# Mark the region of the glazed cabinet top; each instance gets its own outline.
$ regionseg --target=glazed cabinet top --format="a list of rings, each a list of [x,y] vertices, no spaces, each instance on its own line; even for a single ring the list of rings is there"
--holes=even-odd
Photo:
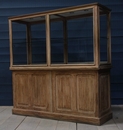
[[[36,70],[41,69],[39,70],[65,69],[90,69],[111,68],[111,42],[110,19],[110,12],[111,10],[104,6],[98,3],[93,3],[91,4],[82,5],[76,6],[63,8],[47,11],[30,14],[23,15],[11,17],[9,19],[9,28],[10,50],[10,69],[13,70]]]

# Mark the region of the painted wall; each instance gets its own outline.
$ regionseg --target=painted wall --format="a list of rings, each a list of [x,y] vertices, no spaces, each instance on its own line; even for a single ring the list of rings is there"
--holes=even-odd
[[[12,105],[12,81],[11,72],[9,69],[9,43],[8,22],[8,17],[16,15],[18,15],[36,12],[58,8],[83,4],[92,3],[96,1],[92,0],[64,0],[44,0],[29,0],[20,0],[22,1],[16,0],[2,0],[4,1],[0,1],[0,105]],[[95,2],[98,2],[108,7],[112,10],[111,21],[112,42],[112,60],[111,79],[111,98],[112,104],[123,104],[123,1],[121,0],[98,0]]]

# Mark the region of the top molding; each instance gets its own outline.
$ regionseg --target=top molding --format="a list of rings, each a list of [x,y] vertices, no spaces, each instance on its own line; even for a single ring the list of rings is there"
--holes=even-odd
[[[49,15],[54,14],[61,13],[65,12],[64,13],[69,11],[72,10],[74,11],[75,10],[85,9],[94,8],[92,7],[97,6],[103,9],[104,11],[108,12],[112,11],[110,9],[105,6],[100,4],[101,3],[90,3],[92,4],[87,4],[76,6],[69,7],[57,9],[45,11],[34,13],[22,15],[15,16],[9,17],[9,20],[13,21],[17,22],[16,21],[24,19],[37,17],[42,16],[44,16],[48,14]]]

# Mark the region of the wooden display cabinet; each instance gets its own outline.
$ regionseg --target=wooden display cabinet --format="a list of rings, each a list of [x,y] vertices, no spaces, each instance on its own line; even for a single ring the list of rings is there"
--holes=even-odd
[[[89,4],[77,6],[42,12],[12,17],[9,18],[9,25],[10,47],[10,70],[12,70],[13,90],[13,113],[16,114],[36,116],[55,119],[79,122],[83,122],[93,124],[100,125],[112,118],[110,99],[110,79],[111,57],[111,44],[110,21],[110,9],[98,3]]]

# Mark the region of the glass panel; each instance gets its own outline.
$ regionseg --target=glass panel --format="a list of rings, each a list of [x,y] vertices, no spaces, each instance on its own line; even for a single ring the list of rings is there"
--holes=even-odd
[[[93,19],[92,15],[93,13],[92,9],[88,9],[86,10],[73,11],[59,14],[52,15],[50,16],[51,24],[51,62],[54,63],[64,63],[64,58],[65,60],[64,53],[64,47],[65,41],[66,41],[68,50],[67,48],[66,51],[67,49],[66,60],[68,55],[68,59],[67,63],[70,64],[74,63],[79,63],[83,64],[88,63],[90,64],[94,62],[93,49]],[[67,19],[67,22],[66,29],[62,29],[65,28],[64,24],[64,20]],[[58,22],[52,22],[54,18]],[[66,37],[65,34],[65,30],[66,32]],[[66,38],[68,39],[65,40],[65,37]],[[85,17],[88,16],[90,17]]]
[[[26,42],[26,26],[22,24],[14,23],[13,24],[13,63],[14,65],[18,65],[27,64],[27,57]]]
[[[31,45],[31,61],[30,65],[33,64],[46,64],[46,33],[45,29],[46,31],[45,23],[41,23],[43,24],[39,24],[33,25],[31,27],[31,32],[30,30],[31,35],[30,36],[31,42],[30,47]],[[13,59],[14,65],[27,65],[27,38],[26,38],[27,36],[26,25],[23,24],[13,23]]]
[[[32,51],[32,64],[46,64],[46,36],[45,25],[44,23],[42,24],[33,25],[31,28],[31,32],[32,38],[31,36]]]
[[[101,15],[100,18],[100,59],[101,63],[106,63],[107,61],[107,19],[106,15]]]
[[[68,63],[83,63],[81,64],[88,63],[93,63],[94,59],[93,54],[93,21],[92,17],[87,17],[89,18],[85,17],[87,18],[81,18],[70,20],[68,22]]]
[[[64,63],[64,52],[63,54],[64,50],[64,46],[63,35],[63,22],[61,21],[57,21],[59,22],[51,22],[51,27],[50,25],[51,29],[50,30],[51,34],[50,32],[51,36],[51,62],[53,65],[53,63],[55,64]],[[51,17],[52,19],[52,16]]]

